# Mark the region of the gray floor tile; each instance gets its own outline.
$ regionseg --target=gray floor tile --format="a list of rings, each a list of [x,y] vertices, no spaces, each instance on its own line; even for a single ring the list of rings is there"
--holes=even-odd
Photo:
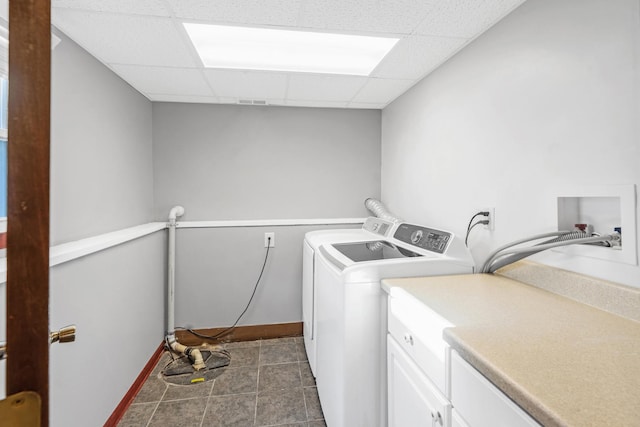
[[[209,399],[205,413],[202,426],[205,427],[243,427],[252,426],[255,418],[256,398],[256,393],[251,394],[242,394],[222,396],[213,396]]]
[[[316,387],[303,388],[308,421],[309,420],[320,420],[324,419],[323,413],[321,407]]]
[[[255,341],[247,341],[233,342],[225,343],[224,342],[223,347],[227,349],[236,348],[256,347],[260,347],[261,343],[260,339]]]
[[[258,363],[260,351],[260,346],[255,346],[253,347],[236,347],[228,349],[230,356],[231,356],[230,367],[258,366]]]
[[[293,341],[283,343],[261,346],[259,361],[260,365],[279,364],[279,363],[296,362],[298,359],[296,345]]]
[[[127,410],[125,414],[118,424],[118,427],[135,427],[146,426],[158,404],[156,401],[151,403],[132,404]]]
[[[306,421],[306,415],[303,392],[301,388],[292,389],[272,391],[259,394],[257,400],[256,415],[255,426],[261,426],[297,423]]]
[[[153,370],[151,376],[156,375],[161,372],[164,368],[172,359],[169,352],[168,351],[164,351],[159,361]]]
[[[290,363],[274,365],[266,365],[259,368],[258,392],[276,390],[289,389],[303,386],[302,385],[299,363]]]
[[[307,353],[306,350],[305,346],[303,342],[296,342],[296,348],[297,356],[299,361],[308,361]]]
[[[282,338],[266,339],[261,341],[261,346],[266,346],[282,344],[289,343],[295,343],[296,341],[296,337],[284,337],[286,338]]]
[[[153,374],[146,381],[140,391],[137,395],[133,403],[140,403],[160,401],[167,387],[167,385],[164,381],[157,377],[157,375]]]
[[[207,398],[197,398],[193,399],[164,402],[160,402],[149,424],[150,427],[160,426],[161,427],[171,426],[190,427],[199,427],[202,421],[207,403]]]
[[[215,379],[211,395],[221,395],[245,393],[254,393],[257,391],[258,375],[258,369],[253,367],[233,368],[232,367],[226,369],[224,373]]]
[[[208,381],[203,383],[187,385],[181,385],[169,384],[167,389],[162,399],[162,401],[178,400],[199,397],[207,397],[210,395],[214,382],[215,381]]]
[[[151,417],[150,426],[200,426],[213,427],[217,426],[244,427],[265,425],[283,427],[326,427],[322,415],[314,379],[308,363],[302,337],[287,338],[224,344],[231,354],[231,364],[215,380],[200,384],[181,386],[167,383],[157,376],[170,360],[168,352],[164,354],[121,421],[119,427],[145,427]]]
[[[308,362],[299,362],[300,369],[302,382],[303,387],[312,387],[316,385],[316,382]]]

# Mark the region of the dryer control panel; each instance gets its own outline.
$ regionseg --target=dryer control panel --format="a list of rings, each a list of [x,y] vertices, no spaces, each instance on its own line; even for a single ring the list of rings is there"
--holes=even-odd
[[[367,231],[383,236],[387,236],[394,223],[378,218],[374,217],[370,217],[365,220],[362,228]]]
[[[452,237],[452,233],[420,226],[412,224],[402,223],[398,227],[393,237],[398,240],[403,242],[423,249],[441,254],[445,252]]]

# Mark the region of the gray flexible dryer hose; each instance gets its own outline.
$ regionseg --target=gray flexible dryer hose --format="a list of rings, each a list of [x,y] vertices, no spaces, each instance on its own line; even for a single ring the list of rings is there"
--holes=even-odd
[[[402,222],[402,220],[389,212],[385,205],[380,201],[376,199],[372,198],[367,198],[364,203],[366,208],[375,216],[382,219],[392,222]],[[375,252],[381,250],[384,246],[384,244],[380,242],[371,242],[366,244],[366,247],[370,250]]]
[[[382,219],[392,222],[402,222],[402,220],[391,213],[382,202],[376,199],[372,198],[367,198],[364,203],[366,208],[375,216]]]

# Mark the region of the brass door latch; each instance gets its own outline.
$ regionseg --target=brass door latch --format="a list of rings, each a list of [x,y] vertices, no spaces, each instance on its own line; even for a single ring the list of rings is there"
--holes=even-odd
[[[76,335],[76,331],[77,329],[75,325],[70,325],[62,328],[57,331],[50,332],[50,343],[58,342],[63,343],[71,342],[75,341]]]
[[[75,325],[70,325],[62,328],[57,331],[50,332],[49,340],[51,344],[57,342],[66,343],[75,341],[77,328]],[[0,360],[3,360],[7,358],[7,342],[0,342]]]

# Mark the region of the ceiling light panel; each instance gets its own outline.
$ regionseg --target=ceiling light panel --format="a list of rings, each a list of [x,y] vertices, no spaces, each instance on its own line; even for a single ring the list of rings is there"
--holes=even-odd
[[[135,15],[121,15],[56,8],[52,10],[52,20],[58,28],[103,62],[110,63],[182,67],[197,67],[197,63],[187,48],[174,24],[170,19],[154,17],[146,17]]]
[[[305,72],[356,75],[368,75],[394,46],[398,40],[394,38],[377,37],[298,31],[185,23],[185,28],[205,66],[213,68],[265,70],[295,72]]]
[[[219,23],[284,26],[293,26],[297,24],[301,0],[217,0],[213,2],[209,0],[167,0],[177,18],[192,19],[214,23]]]
[[[445,2],[438,2],[416,29],[416,34],[425,35],[471,38],[477,36],[524,2],[524,0],[449,0]]]

